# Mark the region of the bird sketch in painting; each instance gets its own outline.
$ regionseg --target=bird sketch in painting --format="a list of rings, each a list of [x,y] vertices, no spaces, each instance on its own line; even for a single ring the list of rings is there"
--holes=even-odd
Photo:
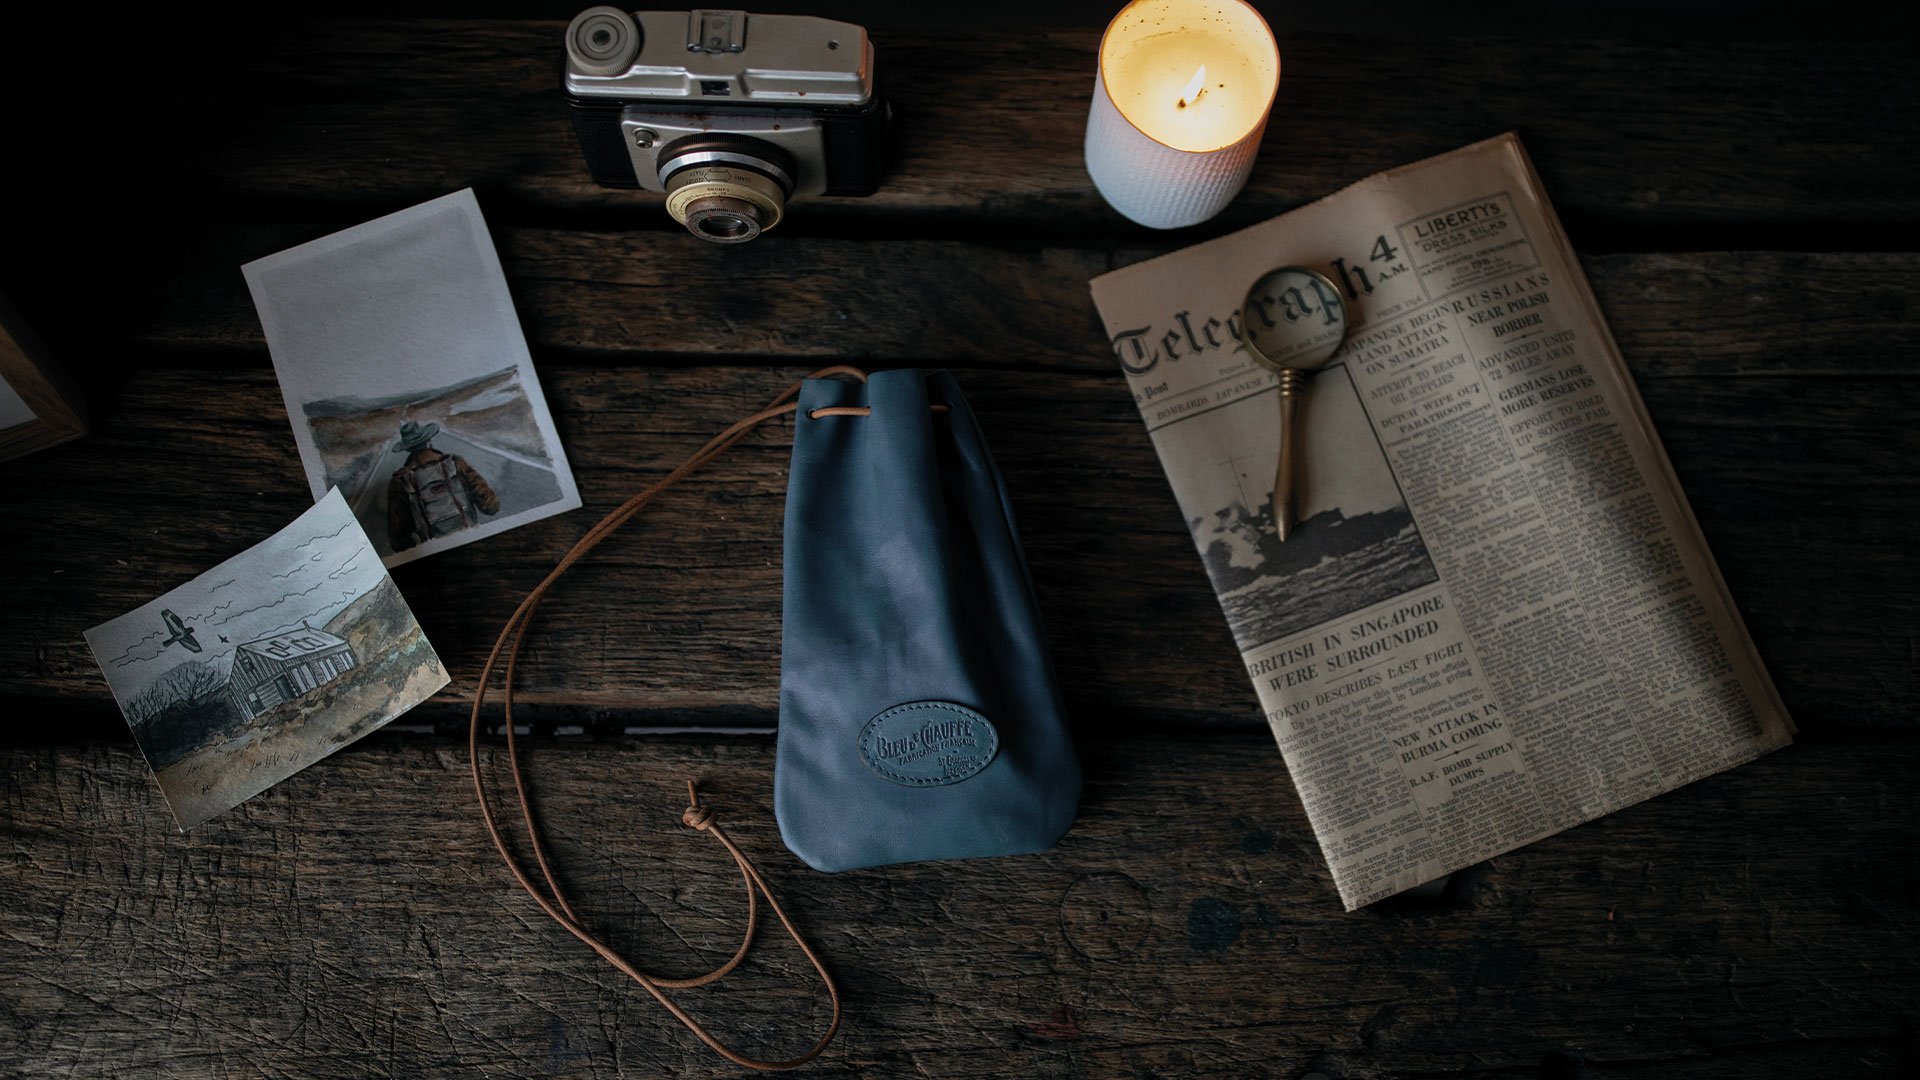
[[[171,610],[163,610],[161,614],[162,620],[167,629],[169,636],[161,642],[163,648],[178,643],[187,651],[198,653],[203,650],[195,636],[192,627],[184,625],[181,619]]]

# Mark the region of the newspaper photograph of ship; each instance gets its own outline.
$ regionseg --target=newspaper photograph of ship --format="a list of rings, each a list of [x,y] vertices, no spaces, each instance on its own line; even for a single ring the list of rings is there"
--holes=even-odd
[[[1335,364],[1315,375],[1303,404],[1300,444],[1304,448],[1298,524],[1283,543],[1274,528],[1272,491],[1278,440],[1274,454],[1237,457],[1219,464],[1218,509],[1187,519],[1239,648],[1243,653],[1436,581],[1436,570],[1343,364]],[[1270,394],[1234,406],[1255,423],[1276,423]]]

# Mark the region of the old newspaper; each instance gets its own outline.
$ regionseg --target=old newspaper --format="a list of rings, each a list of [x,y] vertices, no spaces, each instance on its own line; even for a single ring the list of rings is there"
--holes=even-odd
[[[1727,592],[1573,252],[1518,138],[1509,134],[1365,180],[1319,202],[1226,237],[1103,275],[1092,293],[1342,897],[1350,910],[1752,758],[1790,742],[1793,727]],[[1311,378],[1302,407],[1299,526],[1284,544],[1276,538],[1270,503],[1279,441],[1274,376],[1252,363],[1240,342],[1243,320],[1303,317],[1314,298],[1240,311],[1249,284],[1285,263],[1322,269],[1346,294],[1353,329],[1340,355]]]

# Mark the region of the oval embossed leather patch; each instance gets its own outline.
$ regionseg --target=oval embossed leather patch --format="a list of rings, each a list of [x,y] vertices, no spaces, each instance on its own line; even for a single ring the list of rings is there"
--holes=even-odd
[[[858,748],[862,760],[873,772],[896,784],[918,787],[939,786],[961,782],[979,773],[993,760],[998,748],[998,732],[988,719],[973,709],[947,702],[921,700],[892,707],[874,716],[861,730]]]

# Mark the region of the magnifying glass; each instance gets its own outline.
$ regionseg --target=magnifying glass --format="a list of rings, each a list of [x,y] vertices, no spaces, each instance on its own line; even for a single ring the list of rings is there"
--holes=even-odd
[[[1304,394],[1306,375],[1323,366],[1342,347],[1348,328],[1347,308],[1337,285],[1324,274],[1303,266],[1282,266],[1259,277],[1248,292],[1241,314],[1244,344],[1255,361],[1278,375],[1281,446],[1272,503],[1276,532],[1282,541],[1287,539],[1295,520],[1294,482],[1297,457],[1294,444],[1298,399]]]

